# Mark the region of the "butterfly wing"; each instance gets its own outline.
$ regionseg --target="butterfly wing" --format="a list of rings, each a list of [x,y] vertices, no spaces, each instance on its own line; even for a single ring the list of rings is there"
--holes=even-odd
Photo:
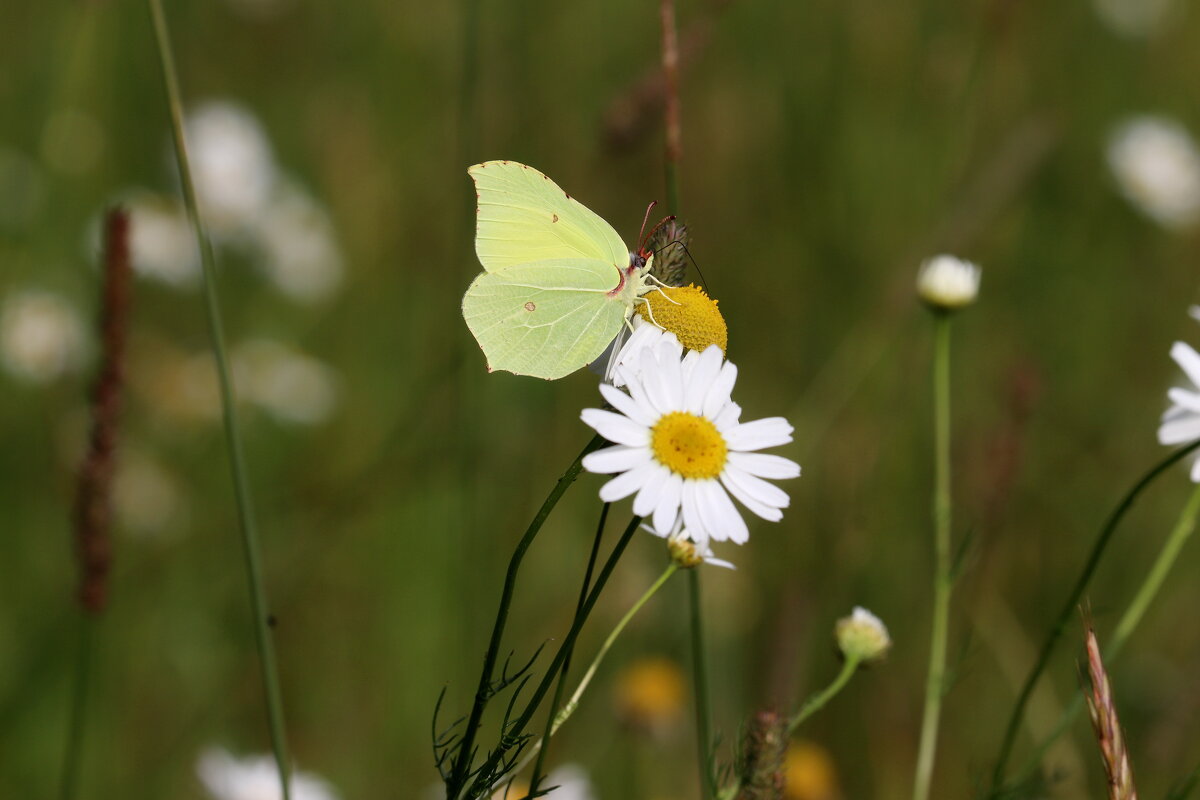
[[[607,222],[567,194],[549,178],[534,168],[511,161],[489,161],[469,167],[468,172],[474,181],[478,197],[476,251],[480,262],[487,272],[497,272],[515,265],[548,259],[595,259],[620,268],[629,265],[629,253],[619,236]]]
[[[619,283],[619,274],[610,263],[597,259],[550,259],[508,267],[500,272],[482,272],[466,291],[462,306],[464,319],[486,356],[489,370],[500,370],[552,380],[560,378],[595,360],[618,332],[628,313],[628,304],[607,295]]]

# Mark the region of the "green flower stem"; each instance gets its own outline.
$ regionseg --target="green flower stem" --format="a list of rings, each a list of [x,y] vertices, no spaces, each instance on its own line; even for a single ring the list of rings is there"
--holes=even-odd
[[[537,786],[543,773],[544,761],[550,739],[558,727],[554,712],[560,706],[573,655],[572,647],[563,662],[551,706],[551,712],[548,716],[542,739],[521,762],[514,773],[520,771],[528,761],[530,756],[536,751],[537,757],[530,783],[533,788]],[[603,503],[585,573],[580,589],[575,614],[577,618],[581,612],[587,596],[598,555],[608,514],[611,507],[611,503]]]
[[[509,724],[502,737],[501,745],[492,751],[485,762],[476,772],[481,776],[491,776],[511,748],[518,742],[562,666],[567,654],[574,645],[581,630],[629,542],[643,520],[640,516],[633,516],[601,570],[580,613],[576,617],[563,642],[520,716]],[[470,789],[480,789],[486,791],[487,787],[464,787],[453,793],[448,793],[448,797],[459,797]]]
[[[600,664],[612,646],[628,624],[639,611],[672,576],[679,569],[678,565],[672,562],[657,579],[625,614],[606,638],[567,704],[559,711],[554,720],[551,733],[555,733],[573,713],[595,674]]]
[[[1042,645],[1037,659],[1025,680],[1008,722],[991,780],[991,794],[995,794],[1004,783],[1006,769],[1026,707],[1039,678],[1044,671],[1055,647],[1076,611],[1113,534],[1120,523],[1142,493],[1159,476],[1200,446],[1200,441],[1177,450],[1155,465],[1137,481],[1107,518],[1097,537],[1082,571]]]
[[[934,396],[935,440],[935,489],[933,507],[936,558],[931,643],[922,728],[913,791],[913,800],[928,800],[934,764],[942,699],[945,689],[945,668],[947,648],[949,607],[953,581],[951,543],[950,454],[950,319],[947,313],[935,313]]]
[[[64,800],[73,800],[77,795],[82,762],[84,732],[89,695],[90,674],[94,648],[95,628],[99,623],[98,618],[84,613],[79,620],[80,626],[75,680],[64,761],[60,797]]]
[[[829,685],[820,691],[810,696],[802,705],[794,716],[788,722],[787,733],[790,738],[800,725],[815,713],[820,710],[845,687],[856,672],[861,662],[860,657],[853,655],[849,655],[845,657],[841,671]]]
[[[546,743],[572,715],[577,708],[581,699],[606,655],[630,621],[679,568],[677,564],[671,563],[666,569],[625,614],[606,638],[570,699],[552,718],[552,722],[541,742],[510,771],[510,775],[517,775],[534,756],[534,752],[544,752]],[[536,785],[536,781],[531,780],[531,787]]]
[[[604,444],[605,440],[597,433],[587,444],[559,479],[528,527],[511,556],[491,637],[486,653],[473,706],[447,786],[447,797],[458,797],[466,787],[475,741],[483,714],[491,694],[491,685],[502,638],[523,557],[557,503],[582,470],[582,461],[584,457]]]
[[[1194,531],[1200,507],[1200,484],[1194,489],[1178,518],[1167,540],[1131,603],[1122,616],[1103,653],[1103,660],[1110,666],[1120,653],[1159,591],[1182,549]],[[1018,783],[1031,776],[1049,748],[1069,727],[1083,707],[1082,692],[1077,690],[1071,703],[1062,715],[1054,729],[1038,747],[1032,757],[1023,765],[1014,782]],[[999,794],[998,789],[993,795]]]
[[[688,587],[691,628],[691,649],[696,718],[696,730],[702,798],[712,798],[715,793],[715,781],[711,768],[712,727],[710,698],[707,673],[699,575],[695,568],[688,572]]]
[[[234,398],[234,393],[225,345],[222,319],[216,284],[216,270],[213,249],[202,222],[195,188],[190,170],[183,126],[181,95],[166,20],[160,0],[147,0],[155,31],[167,102],[170,113],[177,162],[188,216],[198,241],[201,258],[208,320],[219,381],[225,434],[235,492],[254,621],[254,629],[267,705],[270,734],[284,800],[290,800],[289,762],[285,732],[284,712],[273,645],[269,634],[267,604],[261,574],[258,539]]]

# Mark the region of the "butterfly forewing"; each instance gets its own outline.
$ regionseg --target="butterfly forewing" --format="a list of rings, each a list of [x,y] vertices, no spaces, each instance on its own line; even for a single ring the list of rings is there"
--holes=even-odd
[[[619,236],[607,222],[563,191],[556,183],[534,168],[511,161],[491,161],[472,166],[467,170],[474,181],[478,197],[476,247],[478,257],[486,272],[496,272],[521,264],[548,259],[590,258],[600,260],[611,266],[624,267],[629,264],[629,253]]]

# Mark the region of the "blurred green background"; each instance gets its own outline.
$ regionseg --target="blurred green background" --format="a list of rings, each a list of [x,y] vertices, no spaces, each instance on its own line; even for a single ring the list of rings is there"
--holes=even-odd
[[[952,665],[935,794],[966,798],[988,774],[1019,678],[1079,569],[1098,526],[1124,490],[1162,454],[1154,432],[1176,369],[1166,354],[1173,339],[1200,340],[1186,307],[1197,298],[1197,228],[1157,224],[1123,198],[1105,160],[1109,132],[1131,114],[1162,113],[1200,131],[1200,18],[1188,3],[1136,31],[1111,27],[1089,2],[681,2],[682,210],[705,281],[726,315],[745,417],[788,416],[797,441],[779,452],[804,465],[783,523],[753,522],[750,544],[718,550],[739,569],[705,571],[713,692],[725,756],[751,711],[794,702],[834,676],[833,622],[860,603],[884,618],[896,643],[889,662],[862,674],[803,733],[831,754],[838,778],[828,797],[908,797],[920,718],[931,600],[929,321],[911,291],[919,260],[946,249],[984,265],[981,300],[955,323],[955,541],[969,540],[953,613]],[[245,430],[293,752],[299,767],[325,775],[346,798],[420,797],[434,784],[428,720],[443,685],[450,717],[467,711],[508,555],[538,503],[590,435],[578,412],[600,401],[588,371],[555,383],[486,372],[458,310],[461,294],[476,272],[468,164],[500,157],[536,165],[632,241],[648,201],[664,199],[661,120],[653,80],[659,56],[658,4],[643,2],[312,3],[295,0],[167,3],[187,107],[217,128],[212,172],[232,197],[213,205],[227,333],[239,356]],[[246,754],[269,749],[224,443],[213,411],[204,309],[178,208],[160,73],[145,5],[115,1],[0,5],[0,302],[10,315],[35,291],[60,338],[7,358],[0,385],[0,798],[47,797],[58,785],[77,639],[69,508],[85,430],[98,285],[95,229],[103,207],[121,199],[153,234],[134,248],[144,271],[135,288],[110,605],[98,629],[82,797],[202,798],[194,761],[212,743]],[[1143,796],[1158,797],[1200,760],[1200,644],[1194,547],[1184,557],[1112,675]],[[690,710],[650,738],[622,726],[614,702],[614,676],[644,655],[687,661],[686,595],[675,581],[635,620],[551,754],[589,769],[602,798],[695,798]],[[598,477],[581,478],[528,556],[507,642],[519,658],[566,631],[598,508]],[[1121,531],[1088,596],[1102,641],[1142,578],[1188,489],[1182,468],[1162,478]],[[581,641],[587,655],[665,563],[660,541],[637,537]],[[1091,733],[1082,719],[1053,762],[1060,778],[1040,796],[1097,797],[1104,782]],[[1078,630],[1071,630],[1050,671],[1059,702],[1077,685]],[[617,505],[610,542],[629,511]]]

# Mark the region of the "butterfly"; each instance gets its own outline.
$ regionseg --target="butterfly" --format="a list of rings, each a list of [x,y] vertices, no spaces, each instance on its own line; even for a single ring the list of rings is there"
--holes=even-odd
[[[611,225],[562,190],[555,182],[534,168],[512,161],[488,161],[468,168],[478,196],[475,248],[484,272],[477,276],[464,295],[462,309],[465,322],[486,356],[489,371],[499,370],[551,380],[560,378],[597,359],[620,332],[643,295],[654,289],[649,277],[653,256],[644,246],[631,253]]]

